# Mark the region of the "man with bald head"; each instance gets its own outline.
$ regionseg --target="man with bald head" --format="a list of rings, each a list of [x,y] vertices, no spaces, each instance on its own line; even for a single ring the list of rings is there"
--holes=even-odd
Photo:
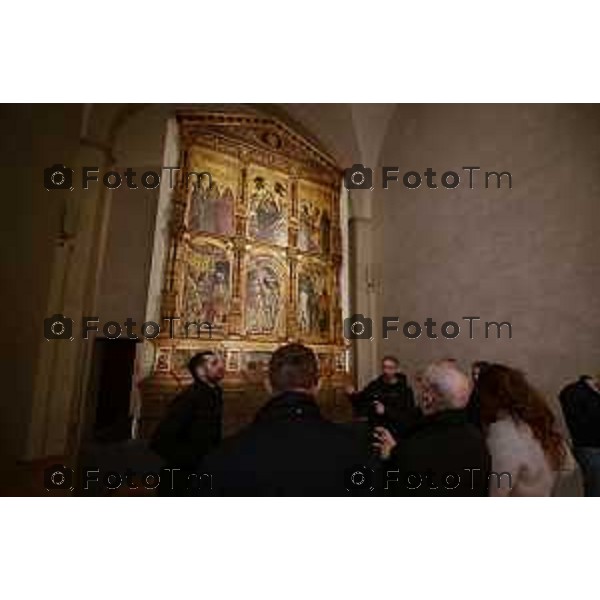
[[[471,391],[470,380],[452,359],[430,363],[419,379],[420,386],[419,405],[423,416],[406,434],[402,439],[395,439],[386,428],[377,428],[375,434],[375,446],[385,463],[384,492],[394,495],[441,496],[485,496],[488,492],[488,476],[491,468],[490,457],[481,431],[469,421],[466,409]]]

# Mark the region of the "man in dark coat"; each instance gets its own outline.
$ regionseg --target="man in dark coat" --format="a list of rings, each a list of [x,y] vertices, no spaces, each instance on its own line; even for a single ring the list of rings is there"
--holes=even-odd
[[[155,431],[150,446],[166,463],[161,478],[159,491],[160,495],[188,495],[202,483],[201,479],[196,475],[199,463],[208,452],[220,443],[222,436],[222,413],[223,409],[222,392],[219,383],[224,377],[224,367],[222,359],[212,351],[195,354],[189,361],[188,368],[193,378],[193,384],[177,396],[170,406],[166,415]]]
[[[600,496],[600,383],[592,377],[586,375],[580,377],[578,381],[568,385],[560,392],[559,398],[565,419],[572,438],[574,454],[582,469],[584,479],[585,493],[589,496]]]
[[[400,435],[414,420],[416,411],[415,410],[414,393],[404,374],[400,372],[398,360],[392,356],[385,356],[382,360],[382,374],[371,382],[361,391],[357,392],[351,387],[347,389],[354,409],[355,416],[368,419],[372,426],[381,425]]]
[[[491,472],[491,459],[482,433],[478,427],[469,421],[465,408],[469,400],[470,388],[468,377],[451,361],[440,361],[429,366],[424,373],[421,407],[424,416],[397,440],[387,428],[377,427],[375,432],[376,440],[375,445],[385,462],[384,493],[405,496],[488,496],[488,478]]]
[[[368,462],[368,446],[362,445],[356,435],[345,427],[326,420],[321,414],[315,400],[318,388],[319,374],[317,359],[312,350],[300,344],[288,344],[274,352],[269,364],[269,381],[273,396],[258,412],[253,423],[236,435],[224,441],[222,445],[208,456],[202,466],[202,471],[212,477],[213,494],[236,496],[315,496],[348,495],[348,476],[354,467]],[[354,478],[357,486],[363,485],[363,479],[359,476]]]

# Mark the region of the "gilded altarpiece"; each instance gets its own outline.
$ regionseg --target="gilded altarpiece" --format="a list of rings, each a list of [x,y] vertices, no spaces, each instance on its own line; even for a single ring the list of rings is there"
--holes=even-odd
[[[184,368],[191,354],[208,348],[221,353],[225,360],[226,418],[229,405],[229,431],[250,420],[262,391],[265,369],[271,353],[284,342],[299,341],[311,346],[319,356],[324,404],[335,412],[338,394],[347,377],[348,347],[342,336],[340,279],[342,264],[340,220],[340,191],[341,173],[331,158],[315,145],[277,120],[245,115],[191,113],[178,115],[180,142],[180,177],[172,199],[169,252],[164,279],[161,318],[178,317],[172,331],[163,331],[155,341],[154,373],[145,384],[142,418],[146,432],[151,430],[169,397],[190,380]]]

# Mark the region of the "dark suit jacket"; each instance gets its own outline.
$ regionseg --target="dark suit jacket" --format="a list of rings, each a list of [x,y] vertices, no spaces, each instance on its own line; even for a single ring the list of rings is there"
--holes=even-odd
[[[194,471],[204,456],[222,440],[222,390],[217,386],[211,386],[202,381],[198,380],[175,398],[151,439],[150,447],[171,467],[175,467],[185,470]]]
[[[421,419],[405,437],[399,440],[386,466],[387,473],[384,479],[388,482],[388,492],[392,495],[441,496],[486,496],[488,492],[488,478],[491,468],[491,459],[482,433],[476,426],[469,422],[467,412],[460,410],[447,410]]]
[[[287,392],[274,397],[258,413],[253,423],[232,438],[226,439],[220,447],[206,457],[201,470],[212,477],[213,493],[217,495],[250,496],[327,496],[348,495],[346,479],[349,470],[358,464],[364,464],[368,458],[366,450],[354,433],[346,427],[331,422],[323,418],[313,398],[303,393]]]
[[[589,386],[585,381],[585,377],[581,377],[576,383],[569,384],[560,393],[559,399],[562,407],[563,413],[575,447],[591,447],[600,448],[600,394]]]
[[[420,412],[415,405],[414,394],[412,389],[403,373],[397,373],[397,382],[389,383],[381,376],[373,380],[361,391],[352,395],[351,399],[354,409],[355,416],[362,417],[367,417],[372,426],[380,425],[386,427],[396,435],[403,435],[408,427],[420,416]],[[373,404],[377,400],[385,406],[384,416],[375,415]]]

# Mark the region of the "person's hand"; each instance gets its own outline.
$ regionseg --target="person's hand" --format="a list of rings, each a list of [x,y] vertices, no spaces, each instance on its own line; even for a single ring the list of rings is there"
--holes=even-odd
[[[435,410],[435,400],[434,396],[432,392],[426,389],[424,389],[421,394],[420,399],[420,408],[423,414],[426,415],[432,414]]]
[[[385,406],[379,401],[374,401],[373,404],[374,409],[376,414],[380,416],[384,414],[385,412]]]
[[[390,456],[393,449],[397,444],[396,440],[386,428],[382,427],[376,427],[374,431],[374,436],[375,440],[373,446],[379,453],[380,457],[385,460],[389,459]]]
[[[349,396],[351,396],[356,393],[356,388],[352,385],[347,385],[345,389],[346,394]]]

